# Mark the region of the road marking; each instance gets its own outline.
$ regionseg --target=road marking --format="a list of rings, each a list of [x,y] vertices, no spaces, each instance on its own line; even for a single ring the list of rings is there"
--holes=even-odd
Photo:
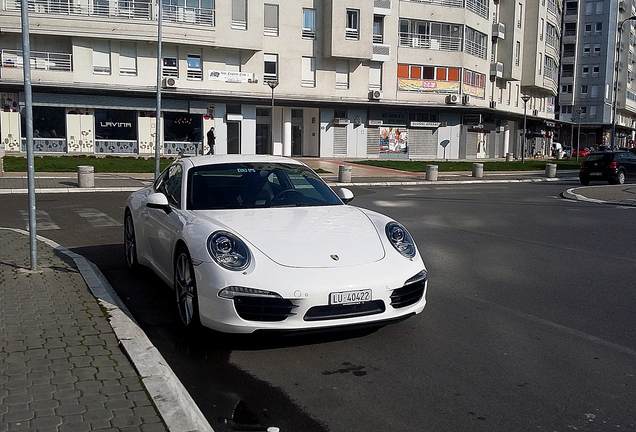
[[[52,219],[46,211],[42,210],[36,210],[35,214],[36,220],[36,231],[47,230],[52,230],[61,229]],[[20,210],[21,217],[26,224],[27,232],[29,229],[29,210]]]
[[[92,208],[85,208],[81,209],[75,209],[76,213],[94,227],[104,227],[123,226],[119,222],[106,214],[96,209]]]

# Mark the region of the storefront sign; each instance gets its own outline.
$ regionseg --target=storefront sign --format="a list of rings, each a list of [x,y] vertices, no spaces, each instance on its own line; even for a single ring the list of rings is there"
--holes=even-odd
[[[446,81],[424,80],[400,78],[398,80],[398,88],[401,90],[407,90],[429,92],[449,92],[453,91],[455,92],[459,90],[459,81]]]
[[[336,125],[345,125],[350,123],[350,120],[346,118],[334,118],[333,120],[333,124]]]
[[[478,115],[463,115],[462,117],[462,121],[463,125],[470,125],[474,126],[479,125],[482,123],[482,119],[481,115],[477,114]]]
[[[383,124],[383,120],[375,120],[369,119],[368,121],[368,125],[371,126],[379,126]]]
[[[465,83],[462,86],[462,90],[463,94],[467,94],[474,97],[480,98],[484,98],[485,96],[485,88],[473,86]]]
[[[256,74],[252,73],[228,71],[208,70],[208,79],[214,81],[219,81],[229,83],[257,83],[258,81]]]
[[[411,121],[410,123],[410,127],[434,128],[437,128],[441,126],[441,122],[436,122],[416,121]]]

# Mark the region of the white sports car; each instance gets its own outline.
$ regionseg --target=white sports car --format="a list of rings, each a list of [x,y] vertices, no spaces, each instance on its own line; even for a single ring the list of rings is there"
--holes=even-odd
[[[126,265],[133,267],[139,264],[150,267],[159,277],[174,287],[180,319],[186,327],[200,324],[222,332],[241,333],[272,330],[303,330],[395,321],[420,313],[424,309],[427,286],[427,270],[410,234],[401,224],[379,213],[347,205],[354,195],[347,189],[339,189],[337,196],[312,169],[301,162],[281,157],[245,155],[215,155],[180,158],[165,169],[153,185],[131,194],[126,203],[124,231]]]

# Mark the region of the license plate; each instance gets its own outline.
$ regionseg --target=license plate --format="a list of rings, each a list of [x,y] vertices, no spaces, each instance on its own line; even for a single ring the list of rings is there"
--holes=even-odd
[[[368,289],[366,290],[361,290],[340,292],[330,293],[330,299],[329,303],[332,305],[349,304],[362,303],[366,302],[371,301],[372,295],[372,290]]]

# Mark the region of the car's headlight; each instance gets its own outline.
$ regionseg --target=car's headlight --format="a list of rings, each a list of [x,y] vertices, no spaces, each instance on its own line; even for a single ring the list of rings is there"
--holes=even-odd
[[[229,270],[239,271],[247,268],[250,262],[250,252],[244,242],[234,235],[223,231],[219,231],[212,234],[208,239],[207,244],[208,252],[217,264]]]
[[[413,258],[416,253],[415,245],[408,231],[400,224],[396,222],[389,222],[385,228],[386,235],[393,246],[399,253],[408,258]]]
[[[279,294],[272,292],[264,290],[257,289],[238,286],[230,286],[223,289],[219,292],[218,296],[222,298],[231,299],[238,296],[258,297],[265,298],[282,298]]]

